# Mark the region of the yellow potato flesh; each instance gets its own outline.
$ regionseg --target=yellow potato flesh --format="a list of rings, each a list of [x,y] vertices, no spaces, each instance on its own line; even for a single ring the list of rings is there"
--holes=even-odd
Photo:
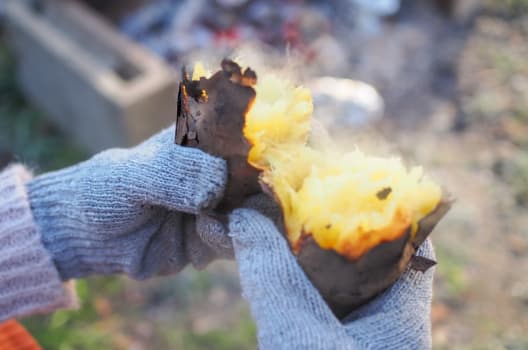
[[[414,234],[418,221],[434,210],[441,198],[440,187],[424,175],[420,167],[414,167],[409,172],[398,158],[385,158],[366,156],[358,150],[344,154],[330,151],[323,152],[312,149],[305,145],[309,133],[312,108],[310,92],[272,74],[260,79],[256,87],[257,97],[247,116],[244,134],[252,145],[248,159],[249,163],[263,170],[263,179],[271,188],[281,203],[289,239],[294,247],[303,233],[311,235],[323,249],[332,249],[343,255],[353,259],[358,258],[371,248],[382,242],[394,240],[411,228]]]
[[[434,210],[440,201],[442,195],[440,187],[424,174],[420,166],[407,170],[399,158],[385,158],[365,155],[357,149],[346,153],[330,150],[315,150],[306,145],[310,130],[313,107],[310,91],[273,74],[260,76],[256,87],[256,98],[246,116],[244,135],[251,145],[247,162],[262,171],[261,178],[272,190],[282,207],[288,238],[294,249],[298,249],[302,235],[311,235],[322,249],[331,249],[351,259],[356,259],[378,244],[396,239],[411,229],[411,236],[416,233],[418,221]],[[204,71],[203,67],[199,67],[199,73]]]

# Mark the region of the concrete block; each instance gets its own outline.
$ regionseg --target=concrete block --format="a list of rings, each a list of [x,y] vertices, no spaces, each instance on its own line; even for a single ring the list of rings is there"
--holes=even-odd
[[[165,62],[123,36],[98,14],[77,0],[9,0],[5,7],[6,26],[10,43],[14,50],[18,65],[18,78],[22,89],[33,102],[40,107],[81,145],[93,152],[116,146],[128,146],[138,143],[175,120],[177,96],[177,73]]]

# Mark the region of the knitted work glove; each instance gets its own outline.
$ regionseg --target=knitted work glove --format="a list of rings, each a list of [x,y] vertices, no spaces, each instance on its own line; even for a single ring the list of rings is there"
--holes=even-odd
[[[49,250],[63,280],[94,274],[107,274],[123,272],[134,278],[140,279],[159,274],[177,273],[190,262],[196,267],[201,268],[216,257],[227,257],[231,254],[231,243],[227,235],[217,236],[216,232],[207,231],[208,225],[195,225],[195,215],[210,208],[220,199],[227,178],[225,162],[221,159],[210,156],[199,150],[174,145],[174,128],[168,128],[132,149],[113,149],[103,152],[84,162],[65,169],[40,176],[29,182],[27,186],[33,215],[41,233],[44,246]],[[201,227],[201,232],[196,232],[195,226]]]
[[[249,303],[258,328],[259,349],[427,349],[431,347],[430,321],[430,307],[432,295],[433,268],[424,273],[409,270],[390,288],[371,302],[357,310],[342,322],[336,319],[320,295],[308,279],[290,251],[288,244],[271,220],[252,209],[238,209],[230,215],[229,231],[232,238],[239,270],[243,294]],[[433,247],[428,239],[419,249],[418,255],[434,259]]]

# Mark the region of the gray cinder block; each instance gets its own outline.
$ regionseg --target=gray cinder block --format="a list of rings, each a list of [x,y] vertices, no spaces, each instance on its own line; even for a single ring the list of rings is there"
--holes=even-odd
[[[51,118],[63,129],[71,134],[79,144],[94,152],[110,147],[132,145],[146,138],[175,120],[177,84],[176,73],[168,64],[124,37],[100,16],[83,4],[75,0],[11,0],[4,6],[7,32],[18,62],[18,76],[21,87],[30,99],[48,113]]]

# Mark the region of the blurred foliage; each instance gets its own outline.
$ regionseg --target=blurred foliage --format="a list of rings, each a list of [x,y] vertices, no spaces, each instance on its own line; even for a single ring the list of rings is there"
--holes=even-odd
[[[77,290],[79,298],[81,301],[81,308],[77,310],[59,311],[47,316],[38,316],[25,319],[23,323],[44,349],[72,350],[77,349],[112,349],[112,334],[97,324],[99,317],[92,302],[96,289],[100,294],[111,289],[113,284],[118,283],[116,279],[109,279],[105,281],[101,280],[97,283],[91,283],[94,281],[81,280],[77,281]]]
[[[449,298],[457,298],[463,294],[468,286],[468,282],[465,273],[465,259],[461,256],[456,254],[447,248],[440,245],[436,247],[436,255],[438,263],[437,268],[437,278],[444,279]]]
[[[497,160],[494,166],[494,172],[510,185],[513,191],[516,200],[519,205],[528,206],[528,150],[521,153],[515,158],[503,159]]]
[[[22,322],[45,349],[73,350],[82,349],[113,349],[117,350],[133,348],[144,349],[181,349],[198,350],[213,349],[224,350],[253,349],[256,343],[256,328],[245,305],[241,304],[238,287],[235,281],[217,273],[187,269],[178,276],[139,282],[130,280],[125,277],[92,277],[77,281],[77,289],[81,307],[77,310],[58,311],[51,315],[27,317]],[[227,290],[228,294],[235,297],[235,302],[227,302],[218,308],[210,301],[216,289]],[[205,321],[207,327],[197,326]]]
[[[239,314],[239,327],[234,327],[229,331],[217,329],[202,333],[193,332],[183,327],[179,327],[165,328],[164,332],[169,344],[170,348],[176,349],[197,350],[207,349],[224,350],[241,350],[254,348],[256,343],[256,328],[248,313]]]
[[[508,145],[508,150],[499,154],[491,163],[494,173],[509,185],[518,205],[528,206],[528,78],[528,63],[526,59],[528,52],[528,0],[487,0],[484,14],[478,18],[473,29],[472,38],[468,43],[468,49],[462,65],[459,69],[463,88],[460,98],[462,110],[469,120],[480,132],[487,133],[496,140],[500,140]]]

